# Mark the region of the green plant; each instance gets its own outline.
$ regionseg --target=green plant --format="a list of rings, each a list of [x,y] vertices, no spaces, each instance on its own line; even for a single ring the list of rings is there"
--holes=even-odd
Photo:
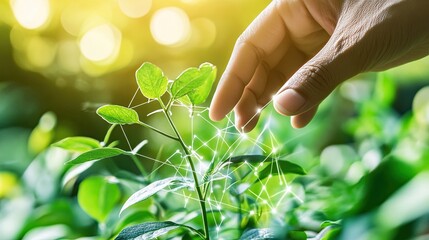
[[[245,239],[274,238],[276,233],[267,228],[248,230],[256,227],[252,219],[256,216],[263,219],[264,209],[259,207],[256,199],[244,195],[253,185],[280,175],[279,182],[287,183],[283,175],[288,173],[302,175],[306,172],[299,166],[291,162],[279,159],[276,147],[259,144],[264,154],[248,154],[234,156],[234,150],[246,146],[239,144],[250,138],[252,147],[257,146],[261,134],[255,139],[231,130],[231,124],[225,128],[217,128],[216,132],[205,131],[213,139],[217,138],[216,149],[223,152],[212,151],[206,152],[201,147],[206,146],[208,142],[204,142],[200,148],[194,148],[186,142],[172,116],[172,107],[177,104],[188,109],[190,120],[195,115],[198,104],[204,103],[209,94],[216,75],[216,67],[209,63],[203,63],[197,68],[189,68],[182,72],[174,81],[170,83],[160,68],[151,63],[146,62],[136,72],[136,80],[141,93],[150,102],[157,102],[161,111],[173,133],[157,128],[140,120],[138,113],[132,108],[115,105],[106,105],[98,108],[97,114],[111,125],[102,143],[88,137],[73,137],[64,139],[54,144],[56,147],[79,152],[78,156],[66,163],[70,165],[88,163],[121,155],[129,156],[140,171],[143,180],[138,180],[144,187],[134,192],[125,202],[118,213],[120,214],[165,190],[169,192],[182,191],[195,192],[201,218],[201,223],[186,224],[169,221],[150,221],[127,227],[118,234],[116,239],[152,239],[179,229],[176,234],[186,234],[208,240],[214,234],[218,235],[221,230],[219,226],[212,226],[216,220],[216,212],[220,213],[222,222],[226,221],[221,204],[235,208],[229,211],[230,216],[236,219],[235,227],[229,226],[226,230],[232,231],[234,238],[246,231],[241,238]],[[143,141],[130,151],[114,147],[116,142],[109,143],[110,136],[114,128],[119,125],[139,125],[177,143],[180,149],[175,151],[187,161],[178,163],[176,167],[185,169],[185,173],[180,176],[172,176],[156,180],[151,179],[150,174],[141,163],[141,158],[148,158],[138,153],[146,142]],[[118,187],[113,181],[100,177],[91,177],[80,184],[78,197],[79,203],[86,212],[100,223],[100,227],[105,236],[116,233],[106,231],[108,214],[114,211],[114,205],[118,200]],[[221,192],[222,200],[216,202],[216,209],[208,209],[207,203],[212,204],[210,198],[220,187],[225,187]],[[259,186],[261,194],[270,194],[265,185]],[[206,164],[202,171],[196,169],[196,161],[199,165]],[[229,140],[225,135],[229,131],[233,137]],[[286,187],[284,195],[291,191],[290,187]],[[229,195],[229,199],[223,200],[225,194]],[[102,206],[94,206],[94,201]],[[276,207],[271,207],[270,211],[274,211]],[[193,140],[199,136],[192,136]],[[230,183],[232,187],[225,186]],[[247,214],[243,212],[246,208]],[[203,160],[202,155],[206,156]]]

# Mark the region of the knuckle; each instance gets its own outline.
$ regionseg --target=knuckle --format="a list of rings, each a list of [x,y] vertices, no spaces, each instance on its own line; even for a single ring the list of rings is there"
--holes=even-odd
[[[240,51],[248,51],[252,52],[259,61],[261,61],[266,58],[266,53],[263,49],[259,47],[249,39],[246,35],[247,34],[243,34],[241,35],[240,35],[236,42],[235,47],[236,48]]]
[[[335,88],[336,84],[334,79],[332,75],[329,70],[325,67],[320,65],[305,65],[301,70],[302,77],[298,80],[302,82],[298,85],[301,85],[303,89],[306,93],[319,92],[329,92]]]

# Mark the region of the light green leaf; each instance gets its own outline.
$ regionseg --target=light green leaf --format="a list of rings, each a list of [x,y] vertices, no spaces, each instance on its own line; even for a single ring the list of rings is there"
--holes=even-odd
[[[101,148],[97,149],[94,149],[83,153],[74,159],[67,162],[65,163],[68,164],[78,164],[90,161],[99,160],[111,157],[114,157],[123,154],[128,154],[125,151],[117,148]]]
[[[53,144],[52,145],[52,146],[61,148],[70,151],[81,152],[85,152],[93,149],[100,148],[101,146],[99,141],[92,138],[86,137],[81,137],[77,136],[79,137],[69,137],[61,140]]]
[[[79,185],[78,196],[78,202],[82,209],[90,216],[95,219],[99,222],[104,222],[109,214],[113,209],[120,198],[120,190],[117,184],[112,183],[108,181],[104,177],[100,176],[94,176],[86,179]]]
[[[271,229],[266,228],[264,229],[252,229],[245,232],[240,238],[240,240],[257,240],[274,239],[278,239],[274,237],[276,236],[275,235]]]
[[[198,105],[204,103],[210,93],[213,84],[216,78],[217,71],[216,67],[209,63],[203,63],[200,67],[200,71],[203,76],[207,76],[205,79],[204,83],[199,87],[195,89],[195,90],[188,93],[188,96],[193,105]]]
[[[97,114],[110,124],[118,124],[122,125],[127,124],[136,124],[140,122],[139,117],[136,111],[132,109],[126,107],[115,105],[106,105],[97,109]]]
[[[125,203],[120,211],[121,214],[125,209],[152,196],[158,192],[164,189],[169,186],[173,188],[173,190],[178,190],[183,188],[192,186],[191,184],[191,180],[187,178],[177,177],[172,177],[168,178],[153,182],[140,190],[134,193]]]
[[[165,93],[167,89],[168,79],[164,75],[161,69],[155,65],[149,62],[144,62],[141,66],[136,72],[135,76],[136,76],[137,83],[143,95],[147,98],[152,99],[159,98]]]
[[[164,222],[150,222],[144,223],[126,228],[120,232],[120,234],[114,239],[119,240],[127,240],[154,239],[167,233],[178,228],[185,228],[190,230],[195,233],[199,233],[197,230],[185,225],[175,223],[170,221]]]
[[[189,68],[182,72],[178,77],[173,83],[171,88],[171,92],[173,96],[173,99],[178,99],[184,96],[188,95],[190,101],[194,104],[199,104],[204,102],[210,92],[210,90],[216,75],[216,68],[212,64],[208,63],[204,63],[198,68]]]

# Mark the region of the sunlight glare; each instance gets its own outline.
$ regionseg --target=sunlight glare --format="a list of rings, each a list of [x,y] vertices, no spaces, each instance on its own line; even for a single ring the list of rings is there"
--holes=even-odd
[[[48,0],[12,0],[11,5],[13,12],[19,24],[25,28],[30,29],[36,29],[44,25],[48,21],[50,14],[50,5]]]
[[[145,16],[149,11],[152,5],[152,0],[118,0],[118,3],[121,10],[124,14],[131,18],[139,18]]]
[[[184,11],[179,8],[175,7],[168,7],[159,10],[154,14],[151,20],[150,25],[150,29],[153,37],[155,41],[163,45],[171,46],[178,45],[185,42],[188,38],[190,34],[190,24],[189,19],[187,15]]]
[[[106,60],[116,55],[119,49],[121,38],[120,32],[116,28],[109,24],[104,24],[93,28],[86,32],[82,38],[80,42],[80,48],[83,55],[88,59],[92,61],[101,61]]]

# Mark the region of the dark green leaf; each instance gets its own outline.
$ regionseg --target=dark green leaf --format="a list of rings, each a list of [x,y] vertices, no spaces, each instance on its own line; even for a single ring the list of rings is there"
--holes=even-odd
[[[144,62],[141,66],[136,72],[136,79],[140,90],[145,97],[151,99],[159,98],[166,92],[168,83],[168,79],[164,75],[164,74],[160,68],[153,64],[148,62]]]
[[[98,149],[94,149],[83,153],[74,159],[67,162],[65,163],[68,164],[78,164],[90,161],[103,159],[111,157],[114,157],[122,154],[126,154],[126,152],[120,149],[116,148],[100,148]]]
[[[241,236],[240,240],[259,240],[272,239],[276,239],[274,234],[273,231],[267,228],[263,229],[252,229],[247,231]]]
[[[175,223],[170,221],[164,222],[150,222],[144,223],[126,228],[120,232],[120,234],[114,239],[119,240],[127,240],[154,239],[169,232],[178,228],[186,228],[196,233],[196,230],[188,226],[180,224]]]
[[[52,145],[52,146],[61,148],[69,151],[84,152],[101,147],[100,142],[94,139],[86,137],[70,137],[63,139],[53,144]]]
[[[125,203],[122,208],[120,212],[121,213],[126,209],[131,206],[148,198],[169,186],[174,188],[174,190],[178,190],[186,187],[190,187],[191,185],[191,180],[186,178],[176,177],[172,177],[168,178],[153,182],[140,190],[134,193]]]
[[[113,209],[120,198],[120,191],[118,185],[110,182],[104,177],[100,176],[94,176],[85,179],[79,186],[78,197],[78,202],[82,209],[89,215],[95,219],[100,222],[104,222],[109,214]]]
[[[135,124],[140,122],[139,117],[136,111],[132,109],[126,107],[115,105],[106,105],[97,109],[97,114],[100,116],[106,121],[111,124]]]

